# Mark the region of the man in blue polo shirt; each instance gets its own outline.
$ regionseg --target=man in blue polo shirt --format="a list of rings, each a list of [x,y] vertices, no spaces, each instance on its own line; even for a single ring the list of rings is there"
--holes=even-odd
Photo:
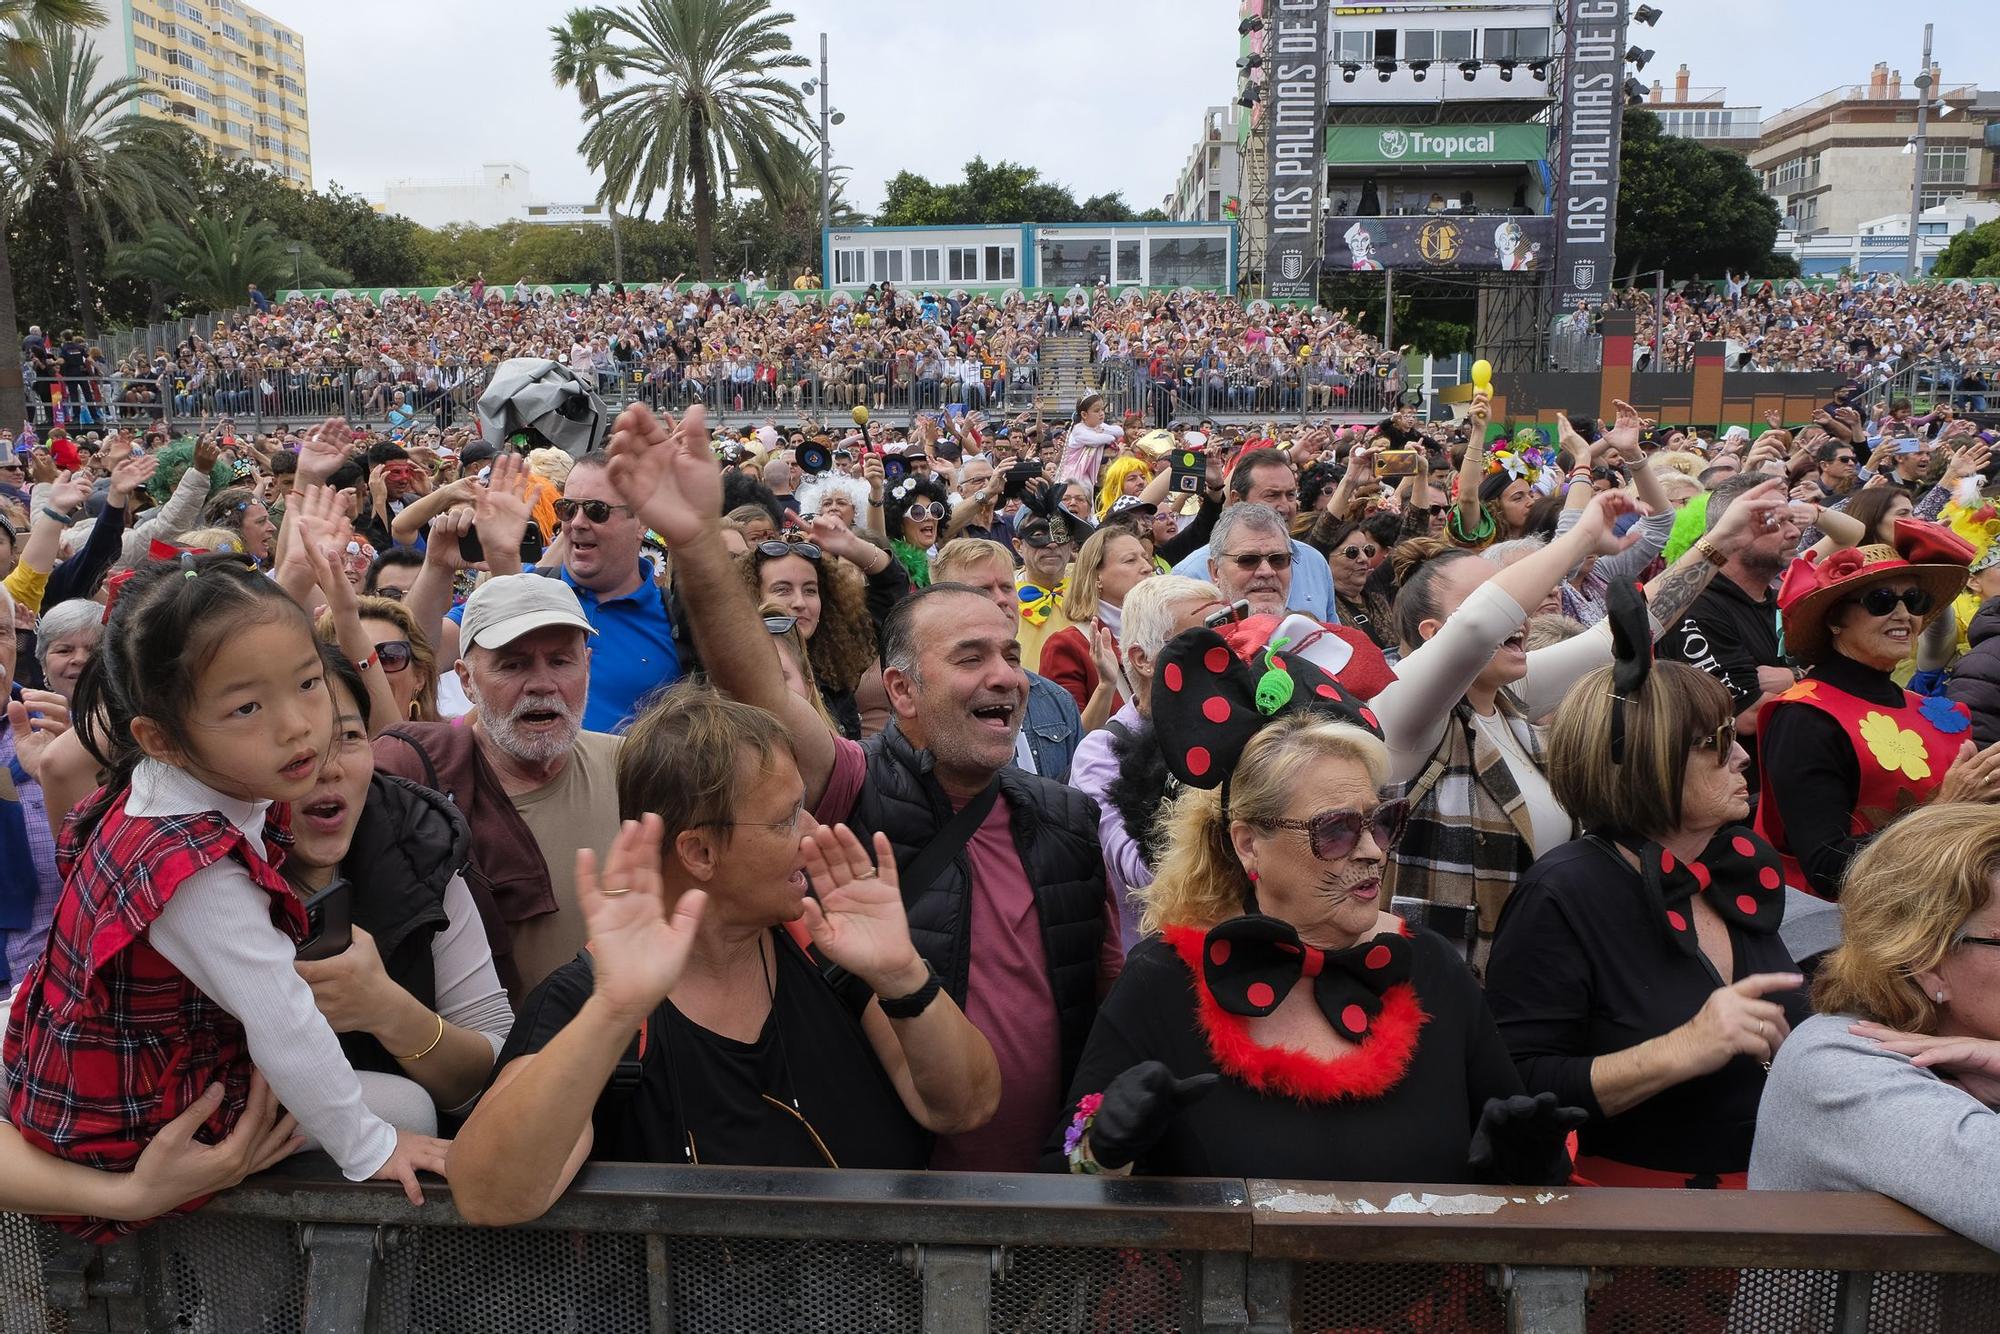
[[[565,537],[562,565],[556,574],[575,591],[584,613],[596,631],[583,727],[590,731],[623,732],[650,694],[676,681],[683,674],[665,601],[651,565],[640,557],[643,524],[619,498],[606,472],[606,454],[595,450],[577,459],[555,508]]]

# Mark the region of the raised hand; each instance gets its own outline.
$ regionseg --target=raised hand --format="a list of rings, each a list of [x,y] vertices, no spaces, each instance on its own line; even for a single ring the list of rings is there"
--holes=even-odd
[[[66,702],[58,695],[48,691],[24,690],[20,699],[7,702],[7,714],[18,762],[31,779],[39,782],[42,765],[49,748],[55,739],[70,729],[70,716]]]
[[[905,996],[922,987],[928,973],[910,938],[893,851],[886,834],[874,834],[874,862],[845,825],[819,826],[801,837],[801,851],[815,894],[805,900],[803,921],[816,946],[826,958],[865,981],[878,995]]]
[[[113,466],[110,475],[111,483],[107,493],[107,507],[121,509],[128,504],[135,491],[149,480],[157,470],[159,462],[157,455],[132,456],[128,455]]]
[[[638,1026],[678,983],[692,948],[707,895],[699,890],[685,891],[670,913],[666,910],[660,865],[663,824],[659,816],[648,812],[640,821],[624,821],[600,877],[597,854],[587,848],[577,851],[575,869],[577,896],[585,921],[594,975],[594,992],[620,1020]]]
[[[1785,482],[1780,478],[1772,478],[1737,496],[1707,535],[1719,551],[1728,554],[1767,534],[1776,526],[1788,500]]]
[[[1621,491],[1613,490],[1600,493],[1590,500],[1572,531],[1586,548],[1586,554],[1605,556],[1617,554],[1635,544],[1642,535],[1636,524],[1621,536],[1615,530],[1616,521],[1625,514],[1640,512],[1640,507],[1632,497]]]
[[[1613,400],[1614,420],[1611,429],[1605,432],[1603,441],[1615,448],[1620,458],[1637,458],[1641,451],[1640,437],[1644,421],[1632,405],[1622,400]]]
[[[219,459],[220,449],[219,441],[214,435],[204,434],[196,438],[191,467],[203,476],[208,476]]]
[[[672,547],[689,545],[720,522],[722,489],[721,471],[710,449],[703,405],[692,404],[677,425],[669,414],[663,422],[646,405],[635,403],[619,415],[610,446],[609,475],[622,500]]]
[[[332,417],[321,425],[307,432],[301,437],[297,469],[299,486],[323,483],[346,462],[348,449],[353,439],[353,432],[344,418]]]
[[[452,571],[471,568],[461,555],[459,549],[459,539],[474,529],[474,512],[471,508],[461,507],[449,510],[434,517],[430,524],[425,551],[425,564]]]
[[[50,508],[64,514],[73,514],[90,495],[91,485],[87,474],[63,471],[58,473],[47,494],[45,503]]]
[[[532,515],[532,481],[525,460],[511,453],[498,456],[493,460],[487,482],[481,487],[474,478],[474,521],[487,562],[499,574],[518,567],[518,554]]]

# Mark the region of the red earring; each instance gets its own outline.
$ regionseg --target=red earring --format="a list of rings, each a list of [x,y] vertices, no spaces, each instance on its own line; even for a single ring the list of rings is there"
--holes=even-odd
[[[1246,871],[1247,878],[1252,882],[1256,882],[1259,878],[1258,872],[1253,869]]]

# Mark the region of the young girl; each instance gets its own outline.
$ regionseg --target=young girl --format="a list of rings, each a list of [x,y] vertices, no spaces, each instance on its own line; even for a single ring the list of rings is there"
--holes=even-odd
[[[416,1169],[442,1170],[444,1143],[394,1127],[366,1108],[359,1082],[294,966],[296,947],[310,935],[304,907],[276,868],[284,842],[283,811],[266,826],[273,804],[300,800],[313,790],[332,740],[333,714],[316,645],[302,608],[239,557],[189,555],[144,569],[123,589],[100,651],[79,682],[74,705],[82,740],[109,777],[67,827],[58,854],[64,882],[46,950],[17,992],[5,1040],[9,1120],[27,1143],[71,1162],[129,1171],[151,1139],[219,1082],[224,1098],[205,1123],[205,1139],[225,1138],[245,1109],[254,1065],[312,1140],[331,1155],[349,1179],[397,1179],[417,1204]],[[68,1231],[97,1242],[134,1230],[137,1224],[85,1217],[61,1220]]]

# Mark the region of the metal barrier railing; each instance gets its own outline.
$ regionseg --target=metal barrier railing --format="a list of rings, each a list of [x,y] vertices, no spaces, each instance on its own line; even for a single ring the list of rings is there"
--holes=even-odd
[[[591,1165],[545,1218],[519,1228],[465,1227],[435,1183],[423,1210],[410,1208],[393,1185],[345,1183],[324,1166],[297,1162],[220,1197],[199,1213],[97,1249],[18,1216],[0,1216],[0,1331],[353,1331],[365,1334],[673,1331],[677,1334],[1040,1331],[1113,1332],[1331,1330],[1413,1334],[1620,1334],[1743,1331],[1747,1334],[1946,1334],[1987,1328],[2000,1287],[2000,1257],[1879,1196],[1573,1189],[1529,1192],[1496,1188]]]
[[[1294,422],[1317,417],[1382,417],[1392,412],[1404,387],[1400,379],[1367,373],[1324,373],[1312,368],[1287,368],[1283,374],[1252,374],[1245,371],[1198,369],[1187,375],[1155,376],[1130,362],[1106,361],[1097,366],[1097,383],[1112,417],[1133,410],[1157,427],[1176,421],[1201,420]]]

